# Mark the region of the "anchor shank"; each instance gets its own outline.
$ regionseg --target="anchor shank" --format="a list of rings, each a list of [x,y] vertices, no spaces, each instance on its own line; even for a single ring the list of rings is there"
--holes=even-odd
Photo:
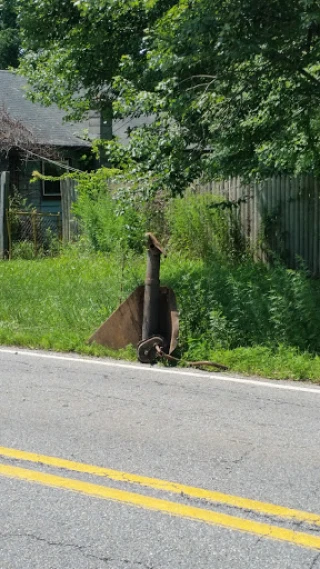
[[[160,283],[160,261],[162,250],[157,241],[152,234],[148,234],[148,247],[147,268],[145,284],[143,314],[142,331],[142,340],[146,340],[159,333],[159,305]]]

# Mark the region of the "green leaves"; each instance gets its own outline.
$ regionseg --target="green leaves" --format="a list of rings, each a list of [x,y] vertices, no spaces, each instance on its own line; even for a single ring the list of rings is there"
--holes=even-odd
[[[103,109],[112,100],[112,93],[105,95],[106,86],[110,86],[111,81],[119,71],[122,56],[127,55],[139,60],[144,29],[164,10],[168,0],[163,1],[164,7],[159,8],[159,2],[142,0],[93,0],[89,2],[85,0],[42,0],[36,3],[32,0],[17,0],[19,8],[19,20],[22,32],[24,54],[21,65],[21,72],[29,77],[30,82],[38,94],[37,98],[47,103],[49,98],[63,108],[75,111],[73,118],[77,118],[89,108]]]
[[[160,123],[163,110],[179,124],[190,149],[197,147],[203,167],[210,177],[238,175],[249,177],[258,173],[264,177],[282,169],[294,173],[318,169],[318,135],[320,84],[318,80],[319,38],[314,36],[311,52],[305,53],[306,22],[311,15],[320,21],[320,9],[315,2],[305,7],[304,2],[281,1],[275,0],[268,4],[248,0],[215,2],[211,0],[196,0],[190,12],[187,2],[179,3],[157,22],[149,34],[150,47],[144,75],[151,83],[150,92],[159,94],[157,113]],[[144,110],[135,94],[134,111]],[[163,89],[166,84],[174,85],[172,89]],[[154,75],[158,68],[160,77]]]
[[[17,25],[15,0],[2,0],[0,3],[0,69],[6,69],[10,67],[18,67],[18,61],[20,42],[18,26]]]
[[[110,149],[110,159],[118,160],[116,154],[122,153],[131,169],[178,194],[201,172],[211,178],[238,175],[247,178],[258,175],[264,178],[280,171],[295,174],[312,171],[320,174],[319,144],[320,101],[320,8],[318,0],[226,0],[78,0],[41,0],[35,4],[32,0],[18,0],[20,25],[22,29],[24,55],[20,70],[30,78],[38,99],[46,103],[54,101],[78,118],[90,108],[103,110],[112,104],[115,117],[152,115],[154,122],[133,131],[127,149],[121,150]]]

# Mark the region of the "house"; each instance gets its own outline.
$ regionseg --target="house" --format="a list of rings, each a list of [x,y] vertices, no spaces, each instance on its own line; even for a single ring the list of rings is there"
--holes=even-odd
[[[134,128],[150,122],[153,118],[147,117],[119,120],[104,120],[98,112],[92,111],[84,122],[71,123],[64,120],[65,114],[56,105],[44,106],[29,100],[26,92],[27,80],[14,72],[0,70],[0,258],[11,257],[13,243],[28,241],[34,244],[35,255],[40,246],[44,247],[44,240],[51,235],[62,235],[64,241],[68,241],[77,234],[71,212],[72,203],[75,198],[74,183],[70,180],[37,180],[31,182],[32,172],[36,170],[47,176],[57,177],[69,170],[87,170],[99,166],[91,153],[92,141],[96,139],[111,139],[114,135],[125,145],[129,139],[129,132]]]
[[[84,169],[96,166],[90,156],[91,143],[92,139],[109,139],[116,135],[124,145],[128,140],[128,132],[133,128],[151,120],[147,117],[112,121],[104,121],[98,112],[91,112],[86,120],[78,123],[69,123],[64,120],[65,113],[55,105],[47,107],[31,102],[26,95],[27,80],[13,72],[0,70],[0,172],[5,170],[10,172],[10,194],[17,192],[21,198],[41,212],[57,213],[61,210],[61,186],[59,181],[44,181],[30,182],[34,169],[48,176],[58,176],[69,168]]]
[[[48,181],[41,181],[30,183],[32,171],[37,170],[48,176],[58,176],[67,168],[81,169],[82,157],[90,152],[91,143],[84,138],[82,125],[72,125],[63,121],[64,113],[56,106],[44,107],[27,99],[25,90],[26,80],[17,74],[7,71],[0,71],[0,171],[6,170],[10,172],[10,192],[11,196],[15,191],[24,199],[38,210],[44,212],[58,212],[61,207],[61,195],[60,182]],[[60,162],[64,168],[57,167]]]

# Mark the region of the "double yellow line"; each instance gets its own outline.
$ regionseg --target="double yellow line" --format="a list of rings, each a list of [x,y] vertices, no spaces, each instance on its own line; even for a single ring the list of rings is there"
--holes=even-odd
[[[300,532],[281,527],[221,513],[213,510],[190,506],[176,502],[87,482],[0,463],[0,476],[22,480],[46,486],[72,491],[89,496],[107,500],[120,502],[140,508],[166,513],[174,516],[203,522],[253,534],[272,539],[288,542],[298,546],[320,550],[320,537],[307,533]],[[283,520],[291,520],[320,527],[320,516],[316,514],[267,503],[162,480],[127,473],[115,470],[28,452],[4,447],[0,447],[0,457],[42,465],[87,474],[107,479],[140,486],[169,493],[203,500],[215,504],[226,505],[236,508],[274,517]]]

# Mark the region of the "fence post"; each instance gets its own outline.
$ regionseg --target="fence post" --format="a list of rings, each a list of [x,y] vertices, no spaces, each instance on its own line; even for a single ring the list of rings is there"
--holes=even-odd
[[[34,252],[35,258],[37,255],[37,231],[37,215],[36,211],[33,210],[31,214],[32,234],[34,248]]]
[[[8,235],[6,215],[7,211],[8,204],[9,186],[9,172],[1,172],[0,179],[0,259],[4,259],[8,257]]]
[[[76,221],[72,215],[72,206],[75,201],[77,197],[76,192],[76,181],[69,179],[61,180],[61,197],[62,219],[62,237],[63,243],[67,243],[71,241],[78,236],[78,225]]]

